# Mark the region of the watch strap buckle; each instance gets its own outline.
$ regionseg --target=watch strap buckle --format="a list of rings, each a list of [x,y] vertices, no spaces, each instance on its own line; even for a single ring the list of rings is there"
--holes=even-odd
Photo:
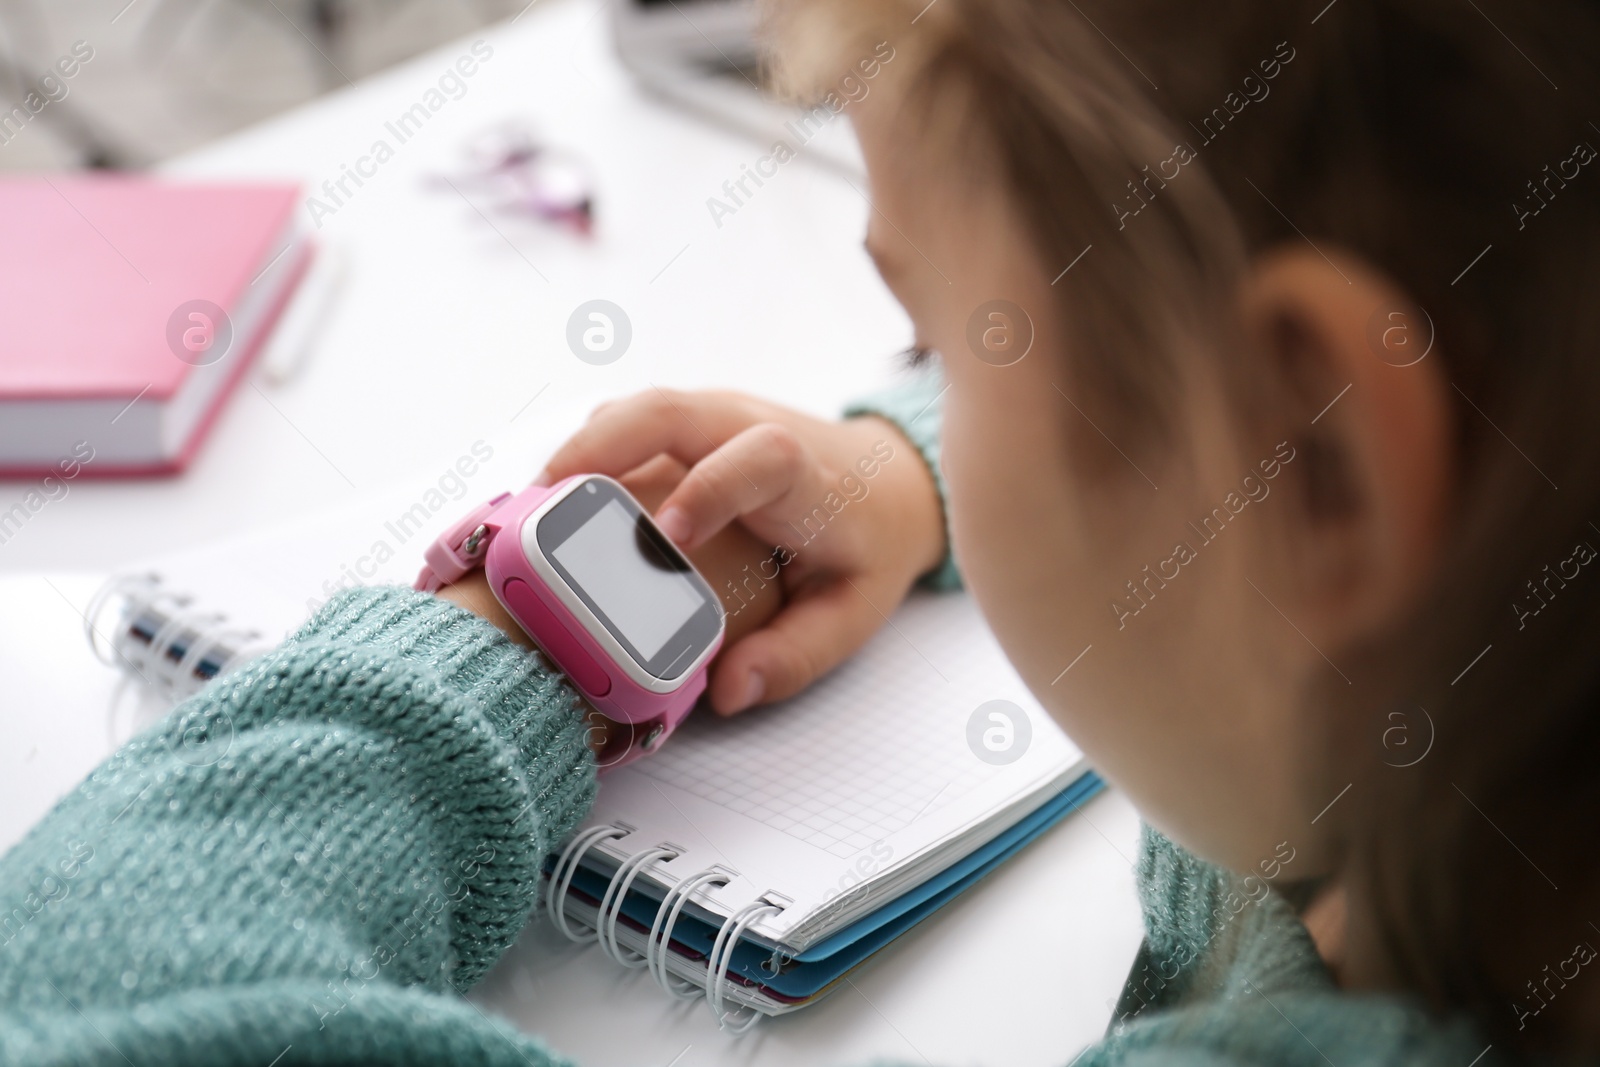
[[[493,514],[512,494],[506,492],[479,506],[447,529],[424,553],[425,563],[414,585],[416,590],[432,593],[459,580],[471,571],[483,565],[488,545],[498,532],[498,527],[489,522]]]

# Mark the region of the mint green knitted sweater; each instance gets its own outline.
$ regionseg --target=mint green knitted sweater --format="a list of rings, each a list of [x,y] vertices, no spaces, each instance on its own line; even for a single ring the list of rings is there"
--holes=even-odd
[[[537,905],[541,862],[590,808],[597,781],[570,689],[485,621],[429,596],[391,587],[342,593],[274,653],[215,683],[105,761],[0,861],[0,1065],[291,1067],[296,1064],[432,1064],[540,1067],[565,1060],[461,998],[512,942]],[[1436,1024],[1400,1000],[1339,994],[1284,897],[1246,885],[1147,832],[1138,871],[1149,933],[1110,1034],[1078,1059],[1080,1065],[1299,1065],[1325,1067],[1407,1063],[1467,1067],[1483,1047],[1466,1026]],[[937,472],[935,388],[916,386],[857,406],[900,421]]]

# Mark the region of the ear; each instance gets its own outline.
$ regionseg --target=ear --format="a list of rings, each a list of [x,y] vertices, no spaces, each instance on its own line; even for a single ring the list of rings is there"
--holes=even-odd
[[[1255,261],[1241,293],[1242,323],[1263,375],[1255,420],[1296,450],[1285,481],[1285,507],[1274,512],[1273,525],[1285,550],[1275,554],[1273,586],[1295,603],[1285,609],[1318,647],[1340,646],[1393,620],[1410,602],[1434,564],[1452,483],[1448,384],[1429,315],[1392,282],[1357,257],[1296,246],[1266,252]]]

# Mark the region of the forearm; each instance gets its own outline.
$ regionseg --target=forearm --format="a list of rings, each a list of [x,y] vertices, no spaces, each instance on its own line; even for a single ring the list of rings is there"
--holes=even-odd
[[[0,1004],[58,1012],[65,996],[75,1004],[127,1006],[194,988],[292,978],[333,985],[350,979],[462,989],[476,981],[510,943],[536,905],[541,860],[592,804],[596,777],[574,695],[564,682],[483,620],[425,595],[391,588],[344,593],[274,653],[211,685],[152,730],[121,748],[0,861],[0,897],[11,918],[0,921]],[[93,948],[72,943],[94,931]]]

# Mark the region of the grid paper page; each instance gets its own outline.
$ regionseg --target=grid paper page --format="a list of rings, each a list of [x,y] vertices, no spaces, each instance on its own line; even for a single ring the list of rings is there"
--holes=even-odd
[[[966,745],[966,720],[980,703],[998,697],[1025,700],[1025,690],[966,595],[918,595],[907,602],[860,653],[795,699],[725,720],[701,712],[691,716],[659,753],[624,770],[675,786],[840,857],[851,856],[868,845],[955,801],[1002,769],[980,761]],[[1034,716],[1035,731],[1054,729],[1042,716]]]

